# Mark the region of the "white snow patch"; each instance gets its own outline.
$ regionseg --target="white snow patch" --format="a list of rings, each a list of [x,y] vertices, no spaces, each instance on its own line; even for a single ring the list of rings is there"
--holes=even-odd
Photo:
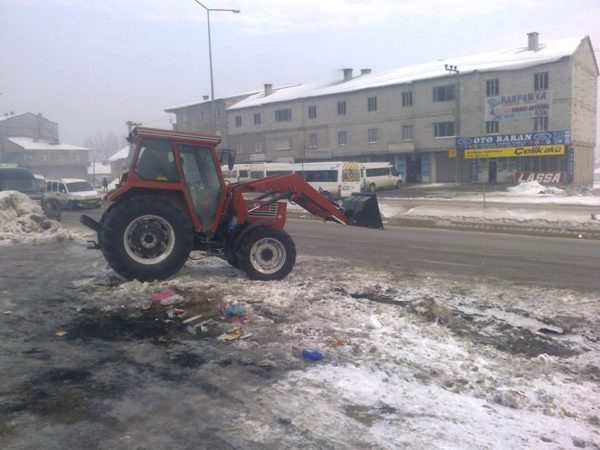
[[[14,191],[4,191],[0,193],[0,245],[6,245],[18,243],[43,244],[50,242],[57,242],[71,240],[77,235],[73,232],[62,227],[61,223],[48,219],[44,214],[41,207],[24,194]]]
[[[550,194],[557,195],[561,194],[565,191],[557,187],[550,187],[544,186],[537,181],[529,181],[527,182],[522,182],[515,186],[508,187],[506,190],[514,195],[525,196],[533,196],[539,194]]]

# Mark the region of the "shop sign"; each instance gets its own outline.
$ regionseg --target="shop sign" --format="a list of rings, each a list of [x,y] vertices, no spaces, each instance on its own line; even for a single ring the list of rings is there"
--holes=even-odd
[[[457,153],[456,149],[449,149],[448,152],[448,158],[455,158],[457,157]]]
[[[331,149],[327,148],[329,149],[306,149],[305,152],[305,157],[318,159],[319,158],[325,159],[329,159],[332,157],[332,153]]]
[[[555,145],[566,144],[570,144],[570,131],[560,130],[558,131],[545,131],[518,133],[497,135],[490,135],[471,137],[460,137],[456,138],[456,147],[460,149],[478,149],[508,147],[546,145],[557,144]]]
[[[566,172],[515,172],[515,180],[517,184],[522,182],[537,181],[541,184],[564,184]]]
[[[265,161],[266,157],[266,154],[262,153],[256,153],[250,155],[250,161],[255,162],[260,162]]]
[[[552,100],[551,90],[544,90],[511,95],[486,97],[486,121],[496,121],[540,117],[546,117],[550,115]]]
[[[563,155],[565,152],[565,145],[539,145],[537,146],[507,147],[471,150],[465,150],[465,159],[484,158],[524,157],[537,156],[542,156]]]

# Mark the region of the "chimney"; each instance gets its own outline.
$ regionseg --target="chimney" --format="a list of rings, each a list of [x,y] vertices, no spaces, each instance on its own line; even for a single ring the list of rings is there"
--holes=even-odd
[[[271,84],[264,84],[264,96],[266,97],[272,94],[273,90],[273,85]]]
[[[344,81],[348,81],[352,79],[353,68],[344,68],[343,71],[343,79]]]
[[[366,75],[371,73],[371,69],[365,68],[366,69],[361,69],[361,75]]]
[[[531,33],[527,33],[528,39],[528,50],[531,51],[538,51],[539,47],[538,42],[539,33],[537,32],[529,32]]]
[[[205,101],[209,100],[209,96],[207,95],[203,95],[203,101]]]

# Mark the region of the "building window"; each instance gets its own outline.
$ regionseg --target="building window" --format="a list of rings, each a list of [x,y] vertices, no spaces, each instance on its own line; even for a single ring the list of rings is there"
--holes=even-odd
[[[368,129],[368,142],[371,143],[377,143],[378,141],[378,129],[376,128],[371,128],[373,129]]]
[[[309,137],[309,148],[318,148],[318,141],[317,134],[310,134]]]
[[[317,116],[317,107],[315,106],[309,106],[308,109],[308,118],[311,119],[315,119]]]
[[[402,105],[403,107],[412,106],[413,104],[413,93],[412,91],[408,91],[406,92],[402,92]]]
[[[433,124],[434,126],[434,137],[447,137],[454,136],[454,122],[438,122]]]
[[[541,72],[543,73],[538,73],[534,74],[534,90],[545,90],[549,89],[549,73],[547,72]]]
[[[402,126],[402,139],[405,140],[410,140],[414,139],[413,132],[413,125],[408,125],[406,126]]]
[[[278,122],[290,121],[291,119],[291,109],[287,108],[289,109],[276,110],[275,113],[275,121]]]
[[[499,94],[499,79],[494,79],[490,80],[486,80],[486,96],[498,96]]]
[[[447,85],[445,86],[433,87],[433,102],[441,102],[453,100],[455,99],[455,85]]]
[[[260,125],[261,123],[261,114],[259,113],[254,113],[254,124],[256,125]]]
[[[243,152],[243,145],[242,143],[238,143],[237,145],[236,143],[236,151],[238,154],[242,154]]]
[[[338,134],[338,146],[343,146],[347,145],[347,132],[345,131],[339,131]]]
[[[237,127],[241,127],[242,125],[242,117],[238,115],[239,116],[235,116],[235,126]]]
[[[255,144],[255,153],[262,153],[263,151],[264,146],[263,145],[263,141],[256,141]]]
[[[345,115],[346,113],[346,101],[340,101],[338,102],[337,103],[337,114],[340,115]]]
[[[277,138],[275,141],[275,150],[281,151],[282,150],[290,150],[291,148],[291,139],[289,138]]]
[[[377,97],[375,96],[368,98],[368,111],[370,112],[377,111]]]
[[[499,133],[499,121],[486,121],[486,134],[490,134]]]
[[[549,130],[549,119],[546,115],[546,117],[538,117],[534,118],[534,130],[537,131]]]

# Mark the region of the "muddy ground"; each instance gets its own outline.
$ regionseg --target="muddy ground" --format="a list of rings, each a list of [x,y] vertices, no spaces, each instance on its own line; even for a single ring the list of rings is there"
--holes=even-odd
[[[192,261],[174,279],[160,283],[126,282],[107,268],[99,253],[86,251],[80,242],[36,246],[18,245],[1,247],[0,336],[0,448],[112,448],[436,448],[577,447],[600,448],[599,364],[600,334],[598,296],[574,292],[526,288],[493,281],[466,286],[407,270],[383,273],[323,258],[301,257],[294,272],[282,283],[249,282],[242,273],[215,259]],[[152,301],[150,297],[169,288],[178,295],[172,305]],[[318,348],[324,359],[311,362],[301,356],[304,348]],[[224,314],[231,305],[238,308],[231,317]],[[187,325],[183,320],[203,316]]]

